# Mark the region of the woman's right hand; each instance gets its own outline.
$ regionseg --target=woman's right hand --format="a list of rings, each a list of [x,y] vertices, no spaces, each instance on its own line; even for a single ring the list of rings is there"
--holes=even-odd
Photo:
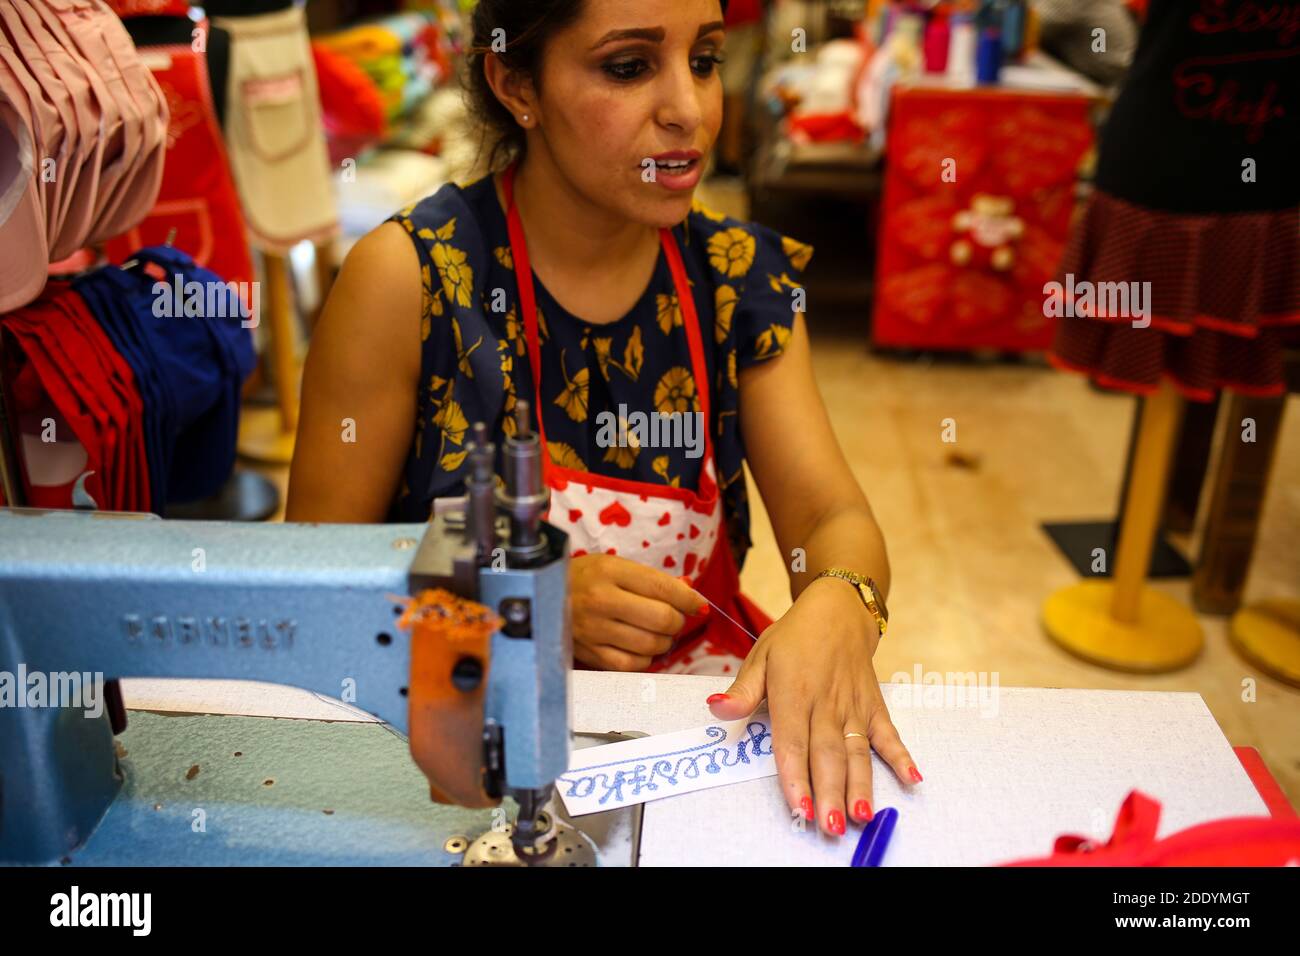
[[[571,558],[569,570],[570,598],[575,660],[597,669],[623,671],[645,671],[654,657],[668,650],[687,617],[710,607],[706,599],[682,580],[657,569],[614,555],[594,554]]]

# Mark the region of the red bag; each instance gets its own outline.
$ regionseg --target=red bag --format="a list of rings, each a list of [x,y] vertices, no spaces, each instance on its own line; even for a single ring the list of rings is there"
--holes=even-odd
[[[1112,836],[1108,842],[1100,846],[1084,836],[1066,835],[1057,838],[1052,855],[1045,858],[1015,861],[1004,866],[1127,866],[1162,867],[1185,866],[1246,866],[1250,867],[1300,865],[1300,819],[1268,817],[1227,818],[1194,826],[1160,840],[1156,839],[1160,810],[1160,802],[1136,790],[1129,793],[1121,807]]]

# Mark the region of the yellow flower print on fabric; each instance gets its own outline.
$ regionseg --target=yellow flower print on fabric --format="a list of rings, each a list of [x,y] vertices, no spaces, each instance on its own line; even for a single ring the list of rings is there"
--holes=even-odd
[[[517,402],[517,395],[513,378],[514,358],[510,350],[509,342],[504,340],[498,340],[497,347],[500,357],[500,366],[503,378],[503,388],[504,396],[502,428],[507,437],[514,437],[516,433],[516,425],[514,419],[514,413]]]
[[[697,199],[692,202],[692,210],[712,221],[717,222],[723,221],[725,217],[724,214],[715,211],[707,207]]]
[[[626,418],[619,417],[619,435],[624,437],[626,445],[613,444],[606,451],[603,457],[604,462],[613,462],[617,467],[627,470],[632,469],[635,465],[640,449],[639,443],[634,432],[630,431]]]
[[[421,330],[422,342],[427,340],[432,330],[432,319],[443,316],[444,310],[441,287],[434,288],[430,267],[424,264],[421,269],[422,291],[422,314]]]
[[[432,249],[432,258],[439,272],[448,300],[463,307],[470,307],[472,300],[473,273],[466,253],[447,244],[439,243]]]
[[[473,369],[469,361],[470,356],[482,343],[482,337],[472,346],[467,349],[462,345],[462,335],[458,321],[453,317],[452,326],[458,359],[458,368],[467,378],[474,379]]]
[[[738,298],[734,288],[726,284],[722,284],[717,287],[715,295],[715,337],[718,344],[722,344],[730,333],[734,313]]]
[[[554,464],[560,467],[574,470],[585,471],[589,470],[577,452],[569,445],[565,443],[547,441],[547,450]]]
[[[515,307],[511,306],[505,317],[506,333],[507,340],[514,343],[516,354],[522,358],[526,352],[526,339],[522,323],[519,318]]]
[[[501,246],[494,249],[494,256],[501,265],[507,269],[513,271],[514,265],[512,249],[508,246]]]
[[[755,238],[739,226],[715,233],[709,240],[708,251],[711,264],[725,277],[734,279],[744,277],[748,272],[753,263],[756,249]]]
[[[563,349],[561,355],[561,368],[565,378],[565,387],[554,401],[576,422],[586,422],[588,413],[589,387],[589,368],[583,367],[570,379],[565,366]]]
[[[660,294],[656,296],[657,319],[659,327],[665,335],[670,334],[673,327],[681,327],[683,323],[683,316],[677,294]]]
[[[451,473],[456,471],[463,465],[468,453],[468,449],[457,452],[444,454],[440,459],[439,465],[442,470]]]
[[[636,326],[633,331],[624,350],[623,365],[623,370],[631,380],[636,381],[644,364],[644,348],[640,326]]]
[[[795,269],[802,272],[806,267],[814,251],[812,246],[797,241],[783,236],[782,241],[783,250]]]
[[[591,340],[595,350],[599,370],[606,381],[610,381],[610,369],[617,369],[633,382],[637,381],[644,364],[644,347],[641,329],[638,325],[633,329],[623,350],[621,362],[614,357],[614,337],[598,337]],[[581,344],[585,350],[587,339],[584,337]]]
[[[767,330],[760,334],[755,341],[755,359],[761,360],[780,354],[789,340],[791,333],[790,329],[778,324],[771,324]]]
[[[803,288],[799,283],[789,277],[785,272],[779,277],[768,274],[769,283],[774,292],[781,293],[787,290]]]
[[[654,403],[659,412],[667,414],[700,411],[696,386],[691,371],[681,366],[675,366],[667,371],[658,381],[654,395]]]
[[[468,264],[468,256],[465,252],[449,244],[455,233],[457,220],[453,219],[436,231],[422,228],[417,235],[432,242],[431,257],[439,274],[444,292],[449,302],[468,308],[472,303],[472,293],[474,280],[472,267]]]
[[[460,405],[450,395],[451,390],[439,407],[432,421],[442,429],[442,441],[439,453],[439,468],[446,472],[453,472],[460,468],[466,458],[467,450],[456,452],[447,452],[446,447],[448,442],[458,446],[462,445],[468,426],[468,421]]]
[[[441,427],[448,440],[457,445],[461,444],[468,428],[468,421],[459,403],[453,399],[449,399],[441,404],[433,419],[434,423]]]
[[[674,476],[670,477],[669,472],[670,458],[666,455],[656,456],[652,463],[652,469],[657,474],[668,484],[674,487],[680,487],[680,476]]]
[[[602,337],[593,340],[599,370],[605,381],[609,381],[609,367],[611,359],[611,351],[613,340],[611,337]]]
[[[737,353],[734,347],[728,352],[727,367],[727,380],[733,388],[738,388],[737,369]]]

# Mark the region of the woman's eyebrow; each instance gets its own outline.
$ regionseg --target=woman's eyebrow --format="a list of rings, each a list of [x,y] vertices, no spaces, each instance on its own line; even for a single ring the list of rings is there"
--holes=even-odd
[[[665,38],[665,31],[662,27],[650,28],[634,28],[610,31],[590,48],[594,50],[613,42],[629,39],[641,39],[660,44]]]
[[[656,43],[662,43],[665,37],[665,31],[662,27],[634,28],[610,31],[591,47],[593,51],[612,42],[631,39],[638,39]],[[711,33],[725,29],[724,21],[714,21],[701,26],[697,34],[697,40]]]

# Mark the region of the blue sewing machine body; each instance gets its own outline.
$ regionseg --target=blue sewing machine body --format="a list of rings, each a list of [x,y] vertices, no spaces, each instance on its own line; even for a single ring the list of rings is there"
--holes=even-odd
[[[407,735],[412,636],[396,624],[408,596],[438,585],[492,608],[527,608],[527,618],[510,634],[493,632],[483,700],[485,766],[502,796],[549,793],[550,784],[566,769],[569,752],[567,542],[562,532],[542,523],[538,529],[542,556],[527,562],[486,564],[455,513],[436,517],[427,525],[272,525],[163,521],[144,516],[0,510],[0,674],[43,675],[52,699],[61,674],[91,674],[110,682],[123,677],[227,678],[287,684],[347,700]],[[0,706],[0,863],[74,862],[124,783],[113,735],[125,728],[120,702],[94,717],[74,702],[51,700]],[[114,856],[97,845],[96,863]]]

